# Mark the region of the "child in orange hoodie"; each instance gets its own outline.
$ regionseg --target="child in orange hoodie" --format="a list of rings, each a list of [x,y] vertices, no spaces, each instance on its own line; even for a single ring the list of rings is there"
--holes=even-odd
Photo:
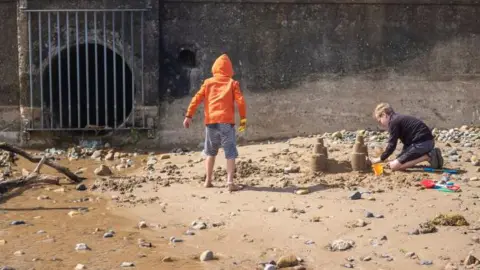
[[[183,124],[186,129],[191,125],[192,118],[199,104],[204,101],[204,111],[206,130],[205,146],[203,153],[207,156],[205,164],[206,168],[206,172],[205,187],[212,187],[212,178],[215,159],[218,153],[220,146],[223,147],[227,161],[227,182],[229,191],[239,191],[242,187],[234,184],[235,160],[238,156],[238,152],[236,147],[234,107],[234,102],[237,103],[239,114],[241,119],[240,124],[239,131],[245,130],[246,126],[246,108],[244,99],[239,86],[239,82],[232,79],[233,73],[232,63],[227,55],[224,54],[217,58],[212,67],[213,77],[205,80],[201,88],[193,98],[188,108]]]

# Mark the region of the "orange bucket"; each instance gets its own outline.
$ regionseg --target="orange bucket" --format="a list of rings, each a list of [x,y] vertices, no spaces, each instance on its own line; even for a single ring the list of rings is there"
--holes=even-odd
[[[383,174],[384,168],[383,164],[379,163],[375,163],[377,164],[373,164],[372,166],[375,176],[379,176]]]

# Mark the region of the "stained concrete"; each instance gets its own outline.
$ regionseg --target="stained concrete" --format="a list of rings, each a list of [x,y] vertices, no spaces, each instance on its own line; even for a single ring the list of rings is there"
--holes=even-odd
[[[478,72],[480,68],[480,56],[477,49],[480,45],[480,23],[476,19],[480,5],[331,4],[243,3],[219,3],[170,1],[165,3],[162,26],[165,55],[173,56],[188,45],[196,54],[199,63],[194,69],[182,68],[189,72],[165,72],[166,88],[160,90],[164,101],[160,107],[161,129],[158,138],[165,143],[199,143],[204,136],[201,130],[202,114],[201,109],[194,119],[195,124],[191,130],[185,132],[180,125],[183,119],[181,111],[186,109],[191,97],[204,79],[210,76],[210,67],[216,57],[226,51],[234,61],[235,78],[239,80],[247,102],[248,127],[247,138],[252,139],[313,134],[342,129],[377,128],[372,118],[372,111],[377,102],[388,101],[400,112],[414,114],[425,120],[432,127],[451,127],[457,125],[480,122],[480,96]],[[185,90],[184,84],[175,84],[175,78],[183,77],[190,79]]]

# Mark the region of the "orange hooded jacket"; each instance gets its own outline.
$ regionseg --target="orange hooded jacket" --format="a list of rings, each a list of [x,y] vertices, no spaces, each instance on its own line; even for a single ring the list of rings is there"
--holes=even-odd
[[[239,113],[241,119],[246,119],[246,107],[244,99],[239,86],[239,82],[232,79],[233,73],[232,63],[227,55],[224,54],[217,58],[212,67],[213,77],[205,80],[201,88],[193,98],[187,110],[186,116],[192,118],[199,104],[204,100],[204,110],[205,117],[204,121],[206,125],[218,123],[235,124],[234,113],[234,100],[237,104]]]

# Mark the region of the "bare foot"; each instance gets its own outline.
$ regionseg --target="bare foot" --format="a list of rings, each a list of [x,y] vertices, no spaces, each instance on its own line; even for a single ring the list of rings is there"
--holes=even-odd
[[[210,182],[205,182],[204,185],[205,188],[209,188],[213,187],[213,184]]]
[[[239,191],[243,189],[243,186],[232,184],[228,184],[228,190],[231,192]]]

